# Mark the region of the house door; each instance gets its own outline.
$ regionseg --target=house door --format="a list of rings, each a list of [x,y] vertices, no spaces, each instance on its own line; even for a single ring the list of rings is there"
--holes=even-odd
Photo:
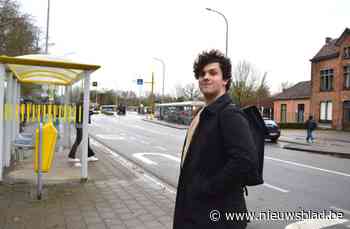
[[[346,130],[350,130],[350,101],[344,101],[343,106],[343,129]]]
[[[297,122],[299,123],[303,123],[304,121],[304,104],[298,104],[297,113]]]
[[[281,114],[280,121],[282,123],[286,123],[287,121],[287,105],[285,104],[281,104],[281,111],[280,116]]]

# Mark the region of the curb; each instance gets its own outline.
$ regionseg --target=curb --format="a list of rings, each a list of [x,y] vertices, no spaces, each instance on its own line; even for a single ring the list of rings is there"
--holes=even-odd
[[[300,151],[314,153],[326,155],[330,155],[342,158],[350,159],[350,154],[338,152],[327,151],[323,151],[319,150],[311,149],[300,148],[296,146],[289,146],[287,145],[282,147],[285,149]]]
[[[288,140],[278,139],[279,142],[283,142],[288,143],[295,144],[308,146],[308,144],[304,143],[294,142],[296,141]]]
[[[161,122],[151,120],[145,119],[141,119],[144,121],[149,122],[151,123],[160,125],[169,127],[177,129],[182,129],[180,130],[188,129],[188,127],[183,127],[177,126],[173,124],[169,124]]]

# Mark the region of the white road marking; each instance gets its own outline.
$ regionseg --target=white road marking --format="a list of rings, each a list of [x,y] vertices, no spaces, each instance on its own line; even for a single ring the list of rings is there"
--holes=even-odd
[[[109,153],[119,162],[125,167],[129,169],[132,172],[137,175],[142,175],[143,178],[155,183],[157,185],[158,185],[171,193],[174,194],[176,193],[176,189],[164,183],[162,183],[162,181],[152,176],[151,174],[149,175],[140,167],[129,161],[123,157],[113,151],[107,147],[98,142],[93,139],[91,140],[92,144],[96,145],[99,147],[103,148]],[[136,167],[138,169],[135,169],[135,165]],[[141,169],[141,173],[140,171]]]
[[[333,174],[338,175],[344,176],[346,177],[350,177],[350,174],[345,173],[331,170],[323,169],[321,168],[308,165],[295,162],[279,159],[271,157],[265,156],[266,159],[271,159],[269,160],[277,161],[289,164],[295,165],[301,167],[317,170]]]
[[[288,191],[290,190],[283,189],[276,186],[270,185],[272,184],[264,183],[263,185],[272,189],[274,189],[281,192],[286,193],[290,192]]]
[[[151,165],[157,165],[159,164],[143,156],[148,154],[150,153],[134,153],[133,156],[145,163]]]
[[[350,215],[350,211],[345,209],[338,208],[334,206],[331,206],[330,208],[340,212],[346,213],[346,214]]]
[[[97,134],[96,137],[109,140],[125,140],[125,137],[124,137],[117,135],[111,135],[105,134],[107,135],[103,134]]]
[[[182,160],[178,157],[176,157],[168,154],[160,153],[152,153],[152,155],[161,156],[167,158],[171,160],[173,160],[177,162],[179,162]]]
[[[132,127],[146,131],[152,133],[160,135],[163,135],[175,138],[181,138],[182,140],[183,136],[174,135],[167,133],[162,133],[159,131],[155,131],[148,129],[150,128],[145,128],[137,125],[133,125]],[[128,127],[130,127],[129,125]]]
[[[345,219],[306,219],[308,220],[304,220],[293,223],[286,226],[285,229],[319,229],[328,227],[343,223],[349,221]]]
[[[165,158],[178,162],[179,162],[182,160],[178,157],[177,157],[170,155],[162,153],[150,153],[144,152],[146,153],[137,153],[133,154],[133,156],[144,162],[148,164],[157,165],[158,165],[158,163],[145,157],[145,156],[149,156],[149,155],[165,157]]]
[[[150,155],[157,156],[165,157],[166,158],[175,161],[179,163],[182,160],[178,157],[176,157],[168,154],[160,153],[135,153],[137,154],[133,154],[133,156],[144,162],[148,164],[157,165],[158,165],[158,163],[145,157],[146,156]],[[264,183],[265,186],[272,189],[285,193],[287,193],[290,191],[279,187],[274,186],[270,184]]]

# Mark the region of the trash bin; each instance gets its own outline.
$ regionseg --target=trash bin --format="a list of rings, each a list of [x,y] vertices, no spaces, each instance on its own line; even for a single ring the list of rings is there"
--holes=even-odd
[[[42,143],[42,164],[41,168],[42,172],[48,172],[51,167],[51,164],[54,156],[57,137],[57,131],[55,127],[53,126],[52,122],[47,122],[42,128],[42,138],[43,136]],[[38,172],[38,160],[39,138],[39,130],[37,127],[36,132],[35,151],[34,166],[35,172]]]

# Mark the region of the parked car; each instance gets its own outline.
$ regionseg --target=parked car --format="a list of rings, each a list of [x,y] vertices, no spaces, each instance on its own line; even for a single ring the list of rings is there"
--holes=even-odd
[[[101,108],[101,113],[102,113],[106,115],[114,115],[114,111],[113,108],[107,107],[102,109]]]
[[[279,128],[277,123],[273,120],[269,119],[264,119],[265,125],[267,129],[267,133],[265,137],[265,139],[269,139],[272,141],[270,142],[276,143],[278,139],[280,136],[280,128]]]

